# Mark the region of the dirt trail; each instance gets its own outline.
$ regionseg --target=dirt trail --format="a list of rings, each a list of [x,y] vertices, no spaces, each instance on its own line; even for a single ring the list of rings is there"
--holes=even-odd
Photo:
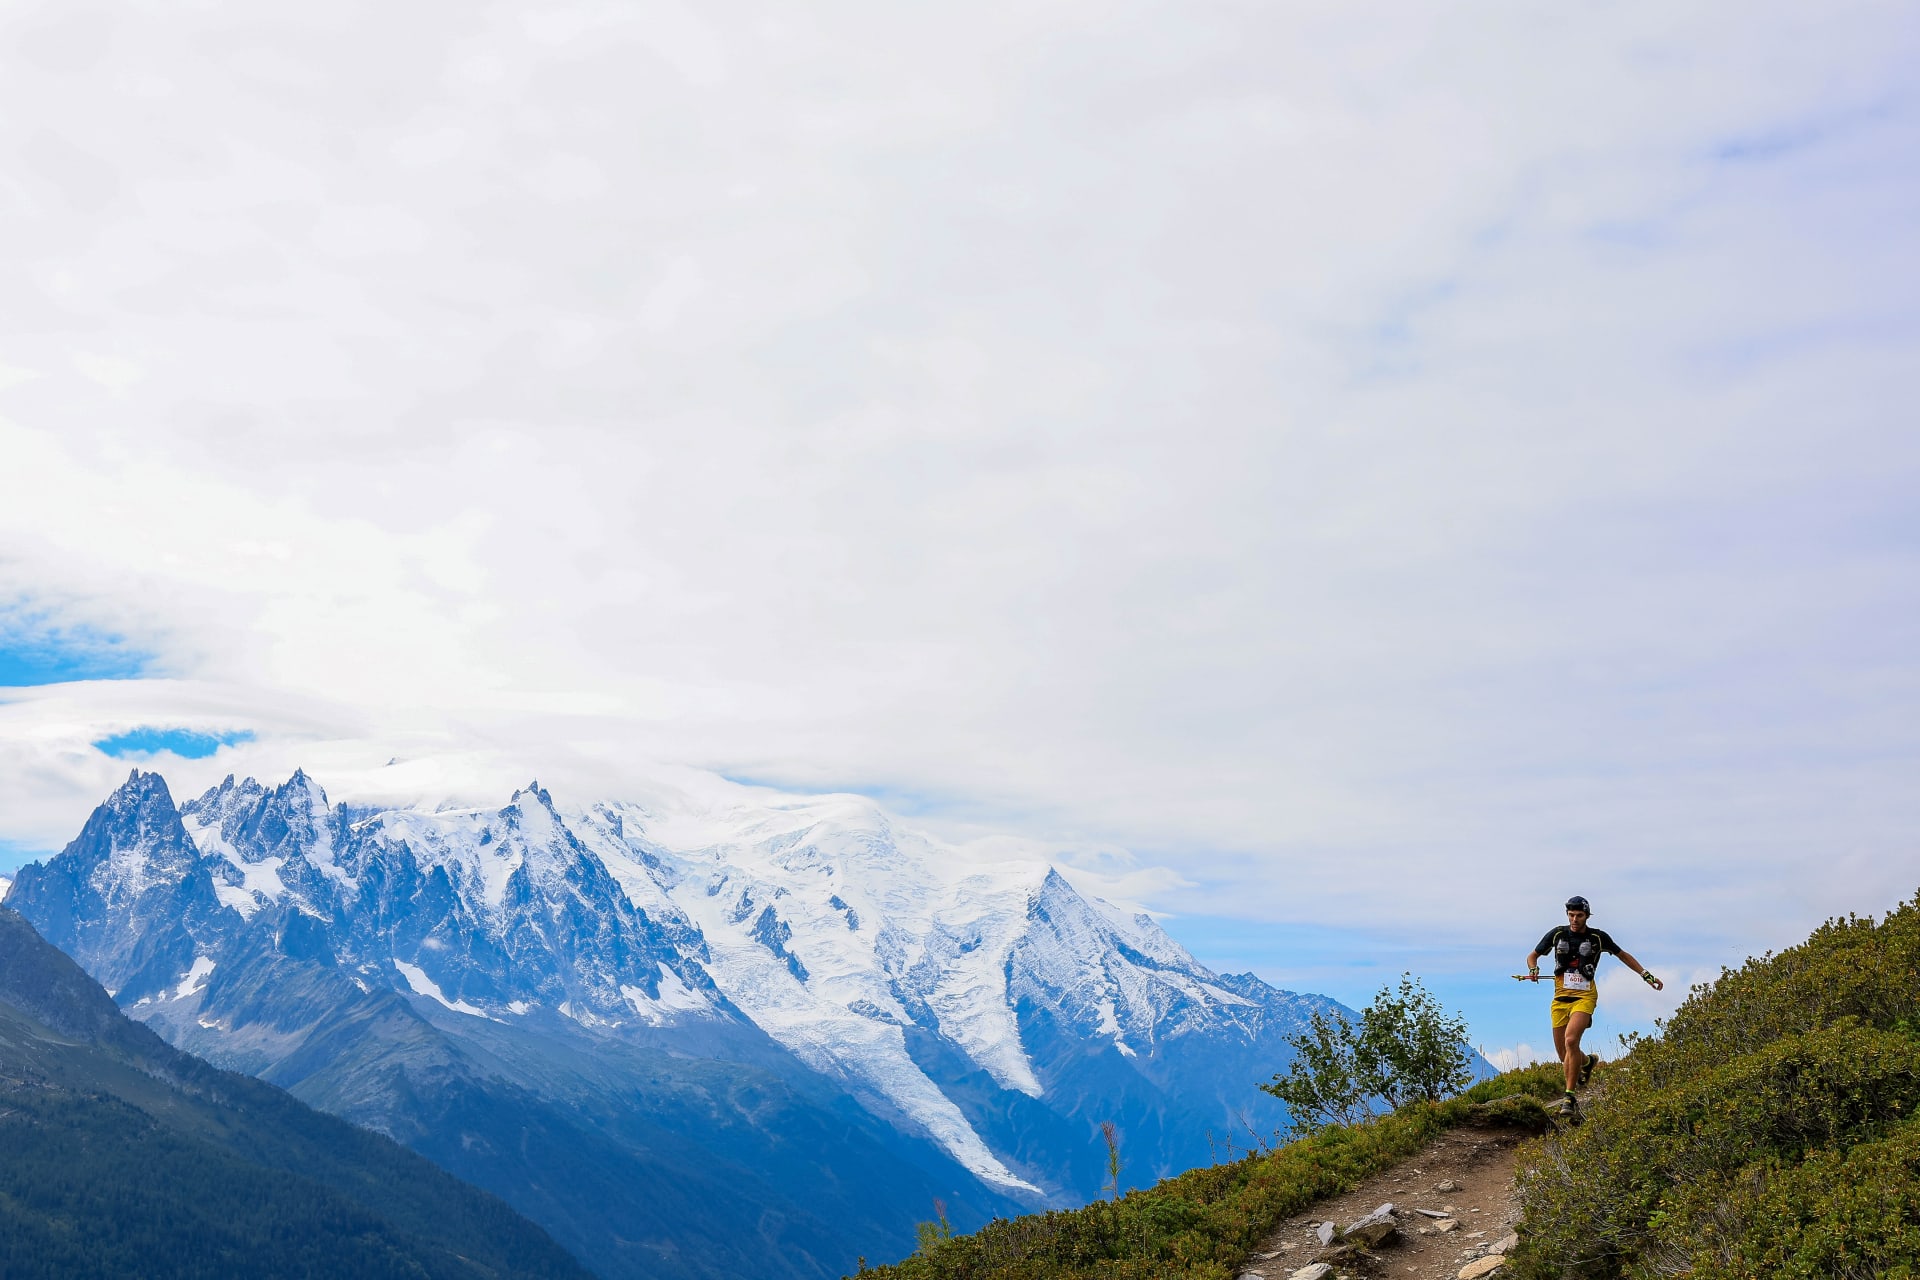
[[[1318,1204],[1281,1224],[1262,1242],[1240,1275],[1281,1280],[1310,1265],[1324,1249],[1314,1227],[1329,1220],[1343,1230],[1384,1204],[1392,1204],[1397,1230],[1393,1238],[1372,1251],[1333,1260],[1332,1277],[1370,1277],[1374,1280],[1453,1279],[1515,1229],[1521,1215],[1512,1188],[1517,1148],[1530,1136],[1514,1130],[1461,1127],[1442,1134],[1419,1153],[1371,1178],[1353,1191]],[[1441,1219],[1427,1216],[1417,1210],[1447,1215]],[[1506,1268],[1498,1267],[1482,1274],[1500,1275]]]

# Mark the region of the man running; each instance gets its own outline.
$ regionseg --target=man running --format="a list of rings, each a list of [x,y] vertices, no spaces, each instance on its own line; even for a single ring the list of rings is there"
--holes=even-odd
[[[1592,1022],[1597,1005],[1596,968],[1604,953],[1615,955],[1657,991],[1665,985],[1603,931],[1589,927],[1590,906],[1586,898],[1576,895],[1565,902],[1568,924],[1550,930],[1527,957],[1528,980],[1540,981],[1539,961],[1544,955],[1553,954],[1555,993],[1551,1008],[1552,1041],[1565,1072],[1565,1098],[1570,1109],[1578,1110],[1574,1089],[1585,1085],[1597,1061],[1597,1055],[1582,1055],[1580,1038]]]

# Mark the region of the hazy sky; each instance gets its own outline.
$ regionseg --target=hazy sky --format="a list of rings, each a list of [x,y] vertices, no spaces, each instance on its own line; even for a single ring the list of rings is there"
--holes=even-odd
[[[360,768],[452,752],[581,787],[616,787],[626,761],[679,761],[792,788],[861,790],[942,830],[1031,836],[1128,887],[1202,956],[1350,997],[1411,954],[1479,1002],[1576,890],[1652,965],[1689,975],[1792,940],[1829,911],[1878,911],[1920,887],[1920,234],[1920,11],[1909,3],[1022,4],[109,4],[0,2],[0,684],[24,684],[0,704],[0,869],[65,842],[128,766],[89,744],[139,726],[255,736],[169,777],[312,767],[340,796]]]

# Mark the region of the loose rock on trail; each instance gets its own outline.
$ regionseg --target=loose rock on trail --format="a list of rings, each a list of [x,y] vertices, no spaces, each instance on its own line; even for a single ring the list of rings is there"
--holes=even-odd
[[[1517,1147],[1529,1136],[1512,1130],[1463,1127],[1445,1132],[1418,1153],[1367,1180],[1353,1191],[1319,1203],[1279,1225],[1257,1248],[1239,1274],[1245,1280],[1389,1280],[1468,1280],[1504,1274],[1504,1254],[1515,1246],[1520,1211],[1512,1187]],[[1347,1239],[1323,1244],[1328,1222],[1339,1234],[1353,1231]]]

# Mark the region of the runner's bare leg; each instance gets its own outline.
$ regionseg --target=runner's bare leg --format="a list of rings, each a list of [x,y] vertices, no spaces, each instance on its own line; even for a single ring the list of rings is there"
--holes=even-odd
[[[1592,1024],[1592,1014],[1576,1011],[1571,1014],[1565,1027],[1555,1029],[1555,1046],[1560,1053],[1568,1092],[1574,1091],[1578,1082],[1579,1068],[1584,1059],[1581,1047],[1581,1039],[1584,1032]]]

